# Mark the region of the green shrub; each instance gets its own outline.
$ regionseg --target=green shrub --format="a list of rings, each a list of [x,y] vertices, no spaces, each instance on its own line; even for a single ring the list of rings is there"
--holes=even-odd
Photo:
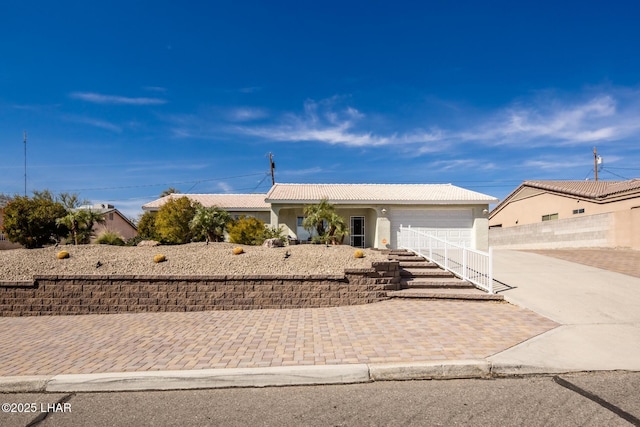
[[[268,239],[275,238],[279,239],[286,243],[288,240],[285,234],[281,228],[276,226],[266,226],[264,230],[264,240]]]
[[[191,201],[188,197],[184,196],[178,198],[173,197],[160,207],[155,217],[155,230],[163,243],[174,244],[185,244],[191,241],[193,234],[189,225],[196,213],[196,207],[200,204]]]
[[[262,221],[254,217],[250,217],[243,216],[228,226],[229,241],[233,243],[249,245],[261,245],[265,239],[265,223]]]
[[[65,216],[67,212],[62,204],[53,200],[52,196],[46,192],[34,196],[33,198],[16,196],[4,207],[4,217],[3,230],[9,241],[20,244],[28,249],[37,248],[53,241],[59,241],[61,237],[67,234],[68,230],[63,224],[59,224],[57,220]]]
[[[125,244],[124,240],[119,233],[113,231],[105,230],[97,237],[96,242],[99,244],[111,245],[122,246]]]

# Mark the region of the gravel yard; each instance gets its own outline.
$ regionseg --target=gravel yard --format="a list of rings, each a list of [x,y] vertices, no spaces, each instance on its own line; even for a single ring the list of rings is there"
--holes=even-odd
[[[360,259],[354,258],[354,248],[346,245],[335,246],[315,245],[294,245],[281,248],[269,248],[258,246],[246,246],[227,243],[194,243],[185,245],[146,247],[123,247],[103,245],[86,245],[42,248],[44,249],[17,249],[0,251],[0,281],[29,280],[36,274],[54,274],[58,275],[81,274],[173,275],[222,275],[271,274],[342,274],[345,268],[362,268],[371,266],[371,262],[386,260],[386,256],[379,251],[364,249],[365,257]],[[166,256],[167,261],[157,264],[152,261],[155,254],[162,254]],[[67,259],[58,260],[56,254],[61,250],[67,250],[71,256]],[[232,249],[239,246],[246,252],[239,255],[233,255]]]

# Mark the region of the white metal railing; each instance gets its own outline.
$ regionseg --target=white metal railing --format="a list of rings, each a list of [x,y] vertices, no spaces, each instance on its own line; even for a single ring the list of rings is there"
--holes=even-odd
[[[487,252],[479,251],[448,242],[424,232],[400,225],[400,232],[398,238],[398,248],[405,249],[424,257],[460,278],[474,284],[477,287],[493,295],[493,281],[492,248]]]

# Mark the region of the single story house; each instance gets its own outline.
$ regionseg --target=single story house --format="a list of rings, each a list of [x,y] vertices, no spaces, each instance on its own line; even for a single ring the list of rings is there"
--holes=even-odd
[[[490,238],[491,244],[500,247],[527,248],[541,248],[590,246],[605,247],[631,247],[640,248],[640,190],[640,178],[622,181],[525,181],[492,210],[489,216]]]
[[[101,203],[87,206],[82,206],[78,209],[89,209],[95,212],[102,214],[104,219],[104,223],[96,223],[93,227],[94,236],[99,236],[102,232],[107,231],[115,232],[121,235],[125,241],[134,237],[138,234],[136,225],[111,204]]]
[[[266,194],[239,195],[223,194],[195,195],[189,194],[177,194],[172,196],[186,196],[206,206],[217,206],[228,211],[233,215],[238,214],[253,215],[263,220],[268,224],[281,227],[286,234],[302,242],[311,236],[302,226],[304,206],[317,203],[324,199],[336,206],[337,213],[344,218],[349,226],[349,234],[344,242],[356,247],[395,248],[400,225],[408,226],[430,232],[455,243],[463,243],[469,247],[484,250],[488,249],[488,204],[499,202],[496,198],[448,184],[277,184]],[[171,195],[143,205],[144,210],[157,210]]]

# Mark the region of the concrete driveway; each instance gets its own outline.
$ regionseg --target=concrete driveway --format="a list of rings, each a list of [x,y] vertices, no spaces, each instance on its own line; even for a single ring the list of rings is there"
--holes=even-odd
[[[640,278],[635,277],[535,253],[505,250],[495,250],[494,277],[498,282],[498,289],[509,302],[532,310],[561,324],[557,328],[489,358],[493,362],[522,366],[523,372],[562,372],[578,370],[640,370]]]

